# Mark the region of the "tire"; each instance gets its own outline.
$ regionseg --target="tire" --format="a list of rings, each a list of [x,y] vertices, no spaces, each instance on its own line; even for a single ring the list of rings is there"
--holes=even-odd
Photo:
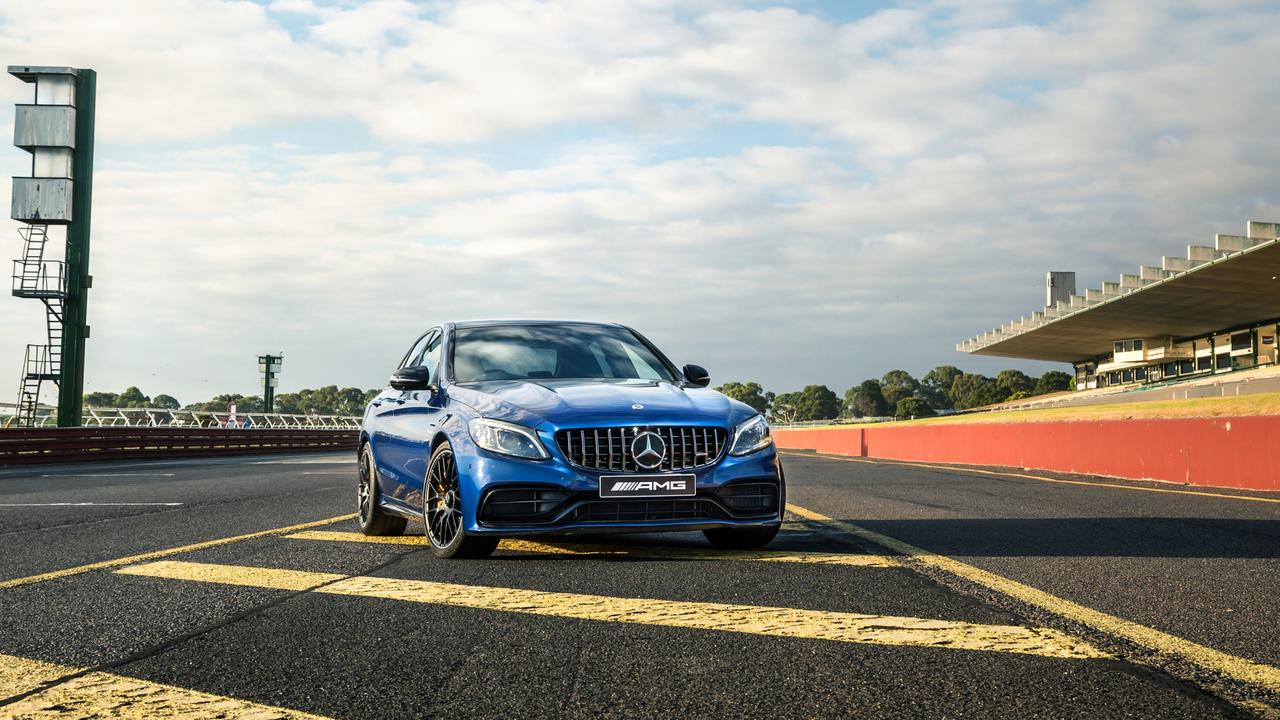
[[[378,500],[380,496],[375,463],[369,443],[364,443],[359,458],[359,478],[357,494],[358,519],[362,533],[367,536],[388,536],[401,535],[406,528],[407,522],[405,518],[386,514],[379,509]]]
[[[430,549],[436,557],[444,559],[462,559],[487,557],[497,548],[499,538],[469,535],[462,524],[461,495],[458,473],[452,449],[447,441],[439,445],[432,454],[424,479],[423,496],[423,518],[425,532]]]
[[[747,550],[762,548],[772,541],[779,531],[781,525],[762,527],[712,529],[703,531],[704,535],[711,544],[717,548]]]

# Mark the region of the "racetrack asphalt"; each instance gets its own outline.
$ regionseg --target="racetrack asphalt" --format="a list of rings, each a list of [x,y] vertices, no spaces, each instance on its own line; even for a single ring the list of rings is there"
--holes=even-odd
[[[763,556],[714,552],[698,534],[632,535],[504,545],[491,560],[434,560],[417,537],[379,543],[359,541],[354,520],[355,459],[347,454],[0,468],[0,717],[110,716],[401,717],[1140,717],[1183,718],[1268,716],[1280,700],[1265,679],[1279,662],[1280,506],[1275,495],[1230,492],[1227,497],[1147,492],[1167,486],[1109,481],[1077,485],[894,463],[873,463],[791,452],[783,456],[795,515]],[[1245,670],[1262,668],[1262,686],[1195,670],[1192,659],[1147,648],[917,562],[841,528],[861,527],[1088,608],[1225,654]]]

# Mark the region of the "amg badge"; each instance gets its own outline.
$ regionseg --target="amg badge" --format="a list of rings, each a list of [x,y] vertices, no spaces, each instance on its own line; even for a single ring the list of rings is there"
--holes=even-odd
[[[603,498],[630,498],[694,496],[696,492],[696,476],[692,474],[680,474],[678,475],[650,475],[604,476],[600,479],[599,495]]]

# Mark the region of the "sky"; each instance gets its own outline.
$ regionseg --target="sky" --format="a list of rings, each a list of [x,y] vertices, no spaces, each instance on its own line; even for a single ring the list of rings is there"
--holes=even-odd
[[[191,403],[225,392],[258,393],[257,354],[284,351],[280,391],[331,384],[378,388],[416,336],[440,320],[491,317],[561,317],[626,322],[654,340],[676,362],[706,365],[714,382],[754,380],[779,393],[817,382],[839,391],[896,367],[920,375],[943,363],[990,375],[1007,366],[1037,373],[1066,366],[958,354],[955,343],[1041,307],[1046,270],[1074,270],[1081,291],[1223,233],[1242,234],[1246,220],[1280,220],[1280,135],[1273,120],[1280,98],[1280,8],[1275,2],[1124,0],[1068,3],[943,0],[900,3],[619,0],[456,2],[273,0],[269,2],[0,0],[0,56],[6,64],[87,66],[99,72],[87,390],[119,391],[130,385]],[[41,342],[44,315],[38,301],[0,297],[0,382],[17,389],[24,344]],[[29,173],[27,153],[7,145],[0,152],[5,177]],[[0,78],[0,103],[30,102],[31,86]],[[18,222],[5,221],[0,256],[19,257]],[[2,111],[0,135],[12,137],[12,111]]]

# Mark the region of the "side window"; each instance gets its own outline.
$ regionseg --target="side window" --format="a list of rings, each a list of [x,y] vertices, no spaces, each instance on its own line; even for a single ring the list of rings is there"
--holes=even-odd
[[[416,364],[416,359],[421,357],[427,344],[431,339],[435,330],[430,330],[418,339],[406,354],[400,363],[399,368],[409,367]]]
[[[442,342],[443,337],[442,333],[437,331],[432,333],[423,355],[416,364],[428,367],[432,373],[432,381],[435,382],[438,376]]]

